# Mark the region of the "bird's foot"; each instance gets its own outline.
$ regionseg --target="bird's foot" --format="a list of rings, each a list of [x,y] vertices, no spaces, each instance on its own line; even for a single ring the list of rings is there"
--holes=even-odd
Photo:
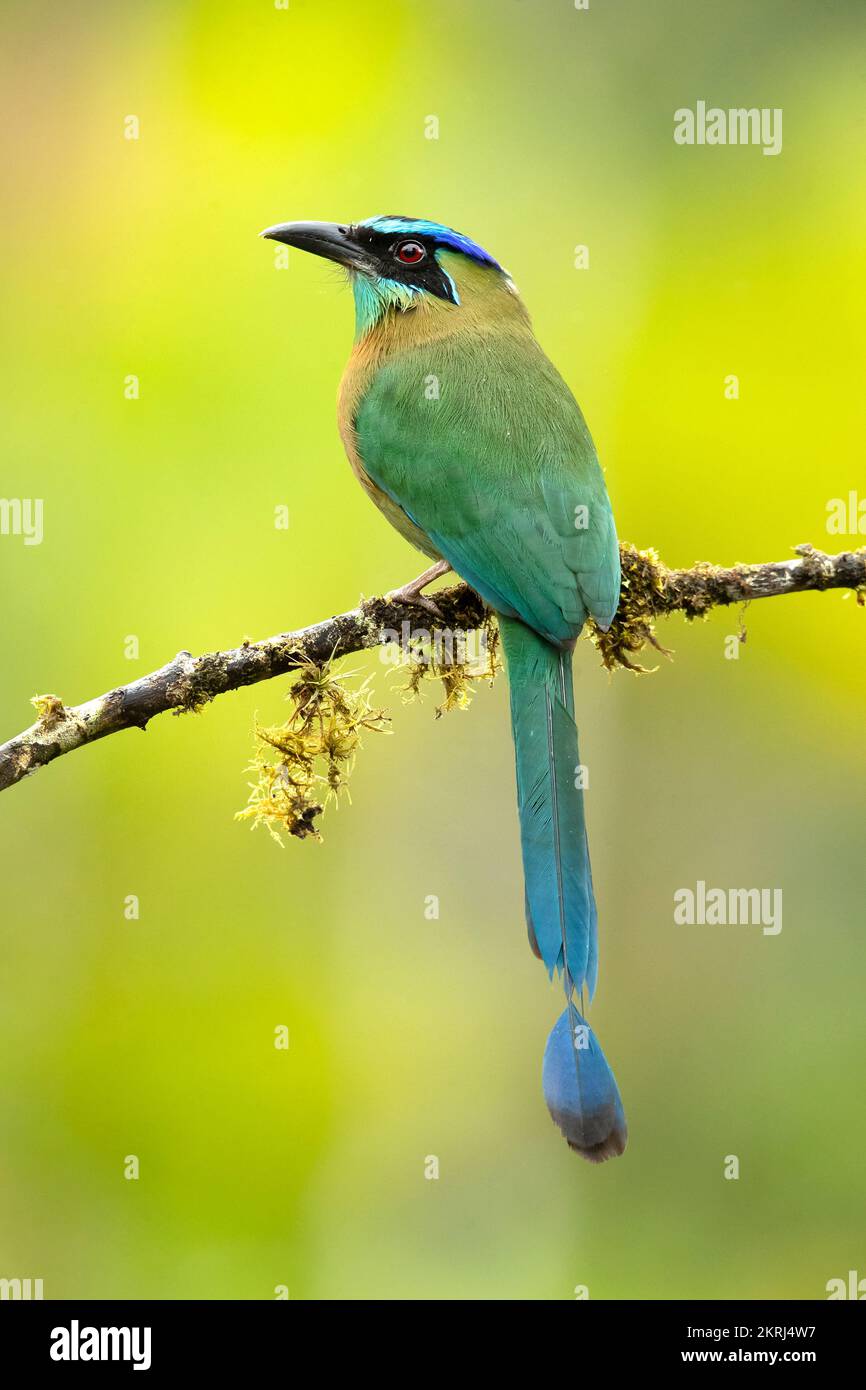
[[[445,560],[440,560],[421,574],[416,579],[396,590],[390,592],[385,595],[386,601],[393,603],[403,603],[420,607],[439,618],[443,617],[440,610],[433,599],[423,595],[422,590],[436,579],[449,572],[451,567]]]

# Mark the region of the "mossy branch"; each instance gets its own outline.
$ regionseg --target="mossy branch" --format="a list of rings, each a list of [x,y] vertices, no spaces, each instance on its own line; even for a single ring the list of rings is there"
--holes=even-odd
[[[160,669],[77,706],[69,707],[55,694],[33,697],[39,717],[35,724],[0,746],[0,790],[8,788],[62,755],[127,728],[144,729],[157,714],[200,710],[217,696],[309,666],[324,667],[340,656],[381,646],[389,637],[432,627],[432,620],[415,606],[374,597],[353,610],[306,628],[196,658],[185,650]],[[866,597],[866,549],[829,556],[808,545],[797,546],[794,560],[722,568],[703,563],[684,570],[669,570],[652,551],[621,545],[624,582],[619,610],[609,632],[589,629],[608,669],[619,665],[637,669],[632,659],[647,642],[657,645],[653,624],[657,618],[681,611],[688,618],[702,617],[714,607],[801,592],[843,589],[854,591],[861,605]],[[463,583],[436,592],[438,630],[468,632],[488,624],[491,618],[480,598]]]
[[[854,592],[859,605],[866,603],[866,547],[830,556],[805,543],[793,548],[797,559],[757,564],[739,564],[725,569],[702,561],[688,569],[667,569],[653,549],[641,551],[626,543],[620,545],[623,581],[620,602],[614,621],[607,633],[591,625],[588,634],[600,651],[604,665],[610,670],[618,666],[640,671],[630,660],[646,643],[664,651],[654,636],[654,620],[679,611],[689,620],[704,617],[712,608],[802,592],[846,589]]]

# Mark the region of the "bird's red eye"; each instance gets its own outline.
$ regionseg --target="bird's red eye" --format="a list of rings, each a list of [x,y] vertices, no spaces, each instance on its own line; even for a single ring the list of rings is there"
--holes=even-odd
[[[409,240],[399,244],[396,249],[397,258],[405,264],[412,265],[418,264],[426,258],[427,253],[425,248],[419,241]]]

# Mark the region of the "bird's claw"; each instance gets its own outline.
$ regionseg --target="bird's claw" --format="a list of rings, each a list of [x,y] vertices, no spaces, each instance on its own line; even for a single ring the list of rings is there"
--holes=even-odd
[[[438,619],[442,620],[443,616],[440,609],[434,600],[424,595],[410,584],[389,592],[385,596],[387,603],[400,603],[419,607],[430,613]]]
[[[444,619],[441,611],[433,599],[423,595],[422,590],[429,584],[449,571],[450,567],[446,560],[439,560],[430,568],[414,580],[398,589],[390,592],[385,596],[388,603],[400,603],[420,607],[440,620]]]

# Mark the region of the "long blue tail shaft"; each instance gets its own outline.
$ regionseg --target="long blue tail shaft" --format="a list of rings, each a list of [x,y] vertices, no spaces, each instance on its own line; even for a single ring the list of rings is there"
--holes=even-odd
[[[544,961],[551,979],[556,971],[562,979],[568,1006],[550,1033],[544,1058],[543,1087],[550,1113],[572,1148],[594,1162],[623,1152],[626,1141],[626,1123],[616,1082],[598,1042],[575,1005],[574,993],[593,995],[597,974],[597,919],[580,782],[578,739],[574,710],[571,650],[559,650],[517,619],[499,617],[508,672],[529,939],[535,954]]]

